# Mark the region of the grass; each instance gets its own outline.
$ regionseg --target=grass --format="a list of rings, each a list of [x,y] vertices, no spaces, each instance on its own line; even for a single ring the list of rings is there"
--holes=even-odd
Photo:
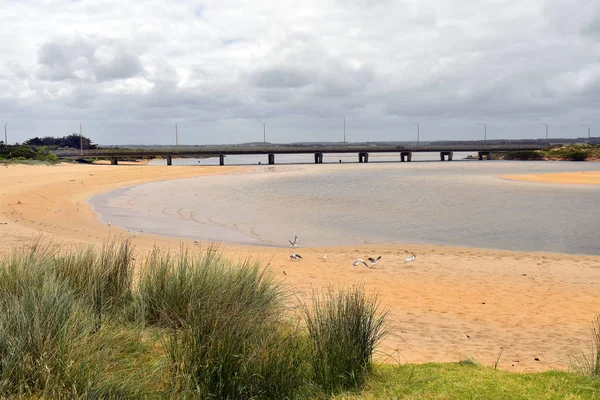
[[[376,347],[384,336],[386,327],[385,323],[386,311],[380,312],[380,300],[378,296],[365,296],[365,291],[363,285],[359,285],[340,291],[327,290],[320,298],[316,297],[312,305],[304,307],[304,315],[309,334],[310,344],[315,356],[313,366],[314,381],[327,392],[333,392],[346,389],[351,389],[362,386],[370,372],[372,357]]]
[[[372,399],[420,399],[443,400],[450,399],[541,399],[597,399],[600,395],[600,381],[586,376],[554,371],[531,374],[506,372],[470,364],[448,363],[446,364],[431,364],[392,366],[378,366],[374,372],[376,376],[368,380],[364,389],[354,393],[345,393],[332,397],[337,400]]]
[[[377,315],[378,299],[367,297],[362,287],[325,295],[323,300],[315,299],[320,319],[330,336],[340,330],[334,353],[323,353],[315,344],[325,338],[310,332],[287,301],[282,285],[265,269],[248,259],[234,262],[223,258],[215,247],[193,253],[184,248],[176,254],[155,249],[146,259],[137,282],[133,282],[133,250],[128,240],[111,239],[99,249],[88,247],[65,253],[38,238],[0,261],[0,397],[32,398],[110,398],[293,399],[322,397],[333,388],[322,380],[324,368],[335,367],[337,371],[327,379],[351,383],[354,388],[363,384],[370,371],[374,347],[383,334],[384,315]],[[334,355],[344,362],[343,368],[333,360]]]
[[[395,398],[418,399],[463,399],[467,398],[504,399],[583,399],[599,397],[600,320],[596,319],[592,329],[595,345],[576,374],[553,372],[538,374],[515,374],[482,367],[472,360],[451,364],[384,366],[372,363],[376,346],[385,333],[386,315],[377,296],[367,296],[361,284],[337,291],[329,290],[318,296],[298,314],[289,304],[284,287],[266,270],[248,259],[234,262],[223,258],[216,248],[193,252],[182,248],[179,254],[155,250],[147,257],[137,282],[133,281],[133,250],[128,240],[110,239],[100,250],[89,247],[66,253],[38,239],[0,261],[0,398],[77,398],[132,399],[192,398],[207,399],[382,399]]]

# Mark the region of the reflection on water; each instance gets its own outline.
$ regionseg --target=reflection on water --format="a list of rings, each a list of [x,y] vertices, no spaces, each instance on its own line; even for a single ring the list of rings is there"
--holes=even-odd
[[[593,186],[541,184],[502,180],[500,176],[510,174],[597,170],[599,165],[593,163],[541,162],[464,161],[465,162],[378,163],[343,165],[314,165],[256,166],[251,173],[177,180],[145,184],[97,196],[91,200],[104,221],[130,229],[165,235],[263,245],[286,246],[288,239],[298,234],[302,246],[318,246],[385,242],[441,244],[529,251],[543,251],[599,255],[600,212],[596,211],[600,200],[600,188]]]

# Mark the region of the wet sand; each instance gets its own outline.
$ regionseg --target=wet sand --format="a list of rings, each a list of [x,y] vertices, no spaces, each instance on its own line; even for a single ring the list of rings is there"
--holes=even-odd
[[[305,258],[299,262],[289,260],[290,249],[221,244],[221,249],[230,257],[253,257],[269,265],[301,301],[308,301],[312,293],[330,285],[347,285],[362,281],[370,292],[379,292],[390,311],[391,334],[379,349],[402,362],[442,362],[473,358],[486,365],[492,365],[503,347],[499,367],[510,371],[533,371],[568,368],[570,356],[589,347],[591,337],[589,327],[596,312],[600,311],[600,257],[518,252],[425,245],[367,245],[296,249]],[[107,166],[62,164],[57,166],[0,166],[1,190],[0,236],[0,253],[6,254],[40,233],[67,248],[84,244],[101,244],[109,235],[129,234],[119,228],[101,223],[87,200],[93,195],[139,183],[214,174],[245,173],[249,170],[243,167],[169,167],[134,165]],[[193,241],[142,234],[132,239],[138,252],[144,253],[156,245],[176,249],[183,243],[193,246]],[[354,268],[351,261],[373,255],[383,255],[376,269]],[[418,258],[409,264],[402,261],[414,251]],[[565,180],[565,174],[554,174]],[[327,262],[321,259],[327,253]]]

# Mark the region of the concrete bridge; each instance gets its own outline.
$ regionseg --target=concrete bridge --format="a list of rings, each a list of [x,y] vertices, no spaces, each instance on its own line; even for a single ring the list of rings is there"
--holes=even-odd
[[[311,146],[277,145],[251,146],[247,145],[233,146],[199,146],[179,148],[111,148],[95,150],[56,150],[52,152],[62,159],[109,158],[112,165],[117,165],[119,159],[149,157],[165,158],[168,165],[172,165],[172,158],[199,158],[219,157],[220,165],[224,165],[226,155],[267,155],[267,164],[275,164],[275,156],[279,154],[314,154],[314,162],[318,164],[323,162],[323,154],[330,153],[357,153],[359,163],[368,163],[370,153],[398,153],[400,162],[412,162],[412,154],[418,152],[439,152],[441,161],[452,161],[454,152],[477,152],[479,159],[491,159],[492,152],[503,152],[529,150],[541,150],[547,146],[537,145],[506,144],[502,145],[469,144],[467,145],[431,145],[409,146],[373,145],[319,145]]]

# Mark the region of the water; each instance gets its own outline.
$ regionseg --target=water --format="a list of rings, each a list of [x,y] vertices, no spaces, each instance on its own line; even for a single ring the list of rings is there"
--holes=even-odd
[[[552,172],[597,170],[599,165],[592,163],[551,162],[457,161],[441,163],[434,162],[309,165],[257,166],[250,173],[175,180],[144,184],[93,197],[92,202],[103,221],[137,231],[204,240],[211,239],[229,242],[273,246],[287,246],[287,240],[299,235],[302,246],[318,246],[372,243],[423,243],[527,251],[543,251],[578,254],[600,255],[600,213],[598,209],[600,188],[595,186],[544,184],[503,180],[502,175]],[[278,156],[282,162],[298,163],[296,156]]]

